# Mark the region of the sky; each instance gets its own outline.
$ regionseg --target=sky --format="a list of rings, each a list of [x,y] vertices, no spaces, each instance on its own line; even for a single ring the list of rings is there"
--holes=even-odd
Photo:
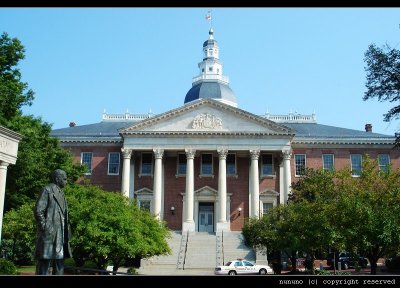
[[[393,48],[400,49],[400,8],[226,8],[222,7],[166,8],[0,8],[0,33],[7,32],[10,37],[19,39],[25,47],[25,59],[18,64],[23,79],[36,94],[32,106],[23,108],[24,114],[32,114],[51,124],[53,129],[68,127],[73,120],[78,126],[101,122],[103,112],[114,114],[129,112],[134,114],[163,113],[183,105],[186,94],[192,85],[192,78],[199,74],[198,63],[203,60],[202,44],[207,38],[211,24],[220,49],[220,59],[224,65],[223,73],[230,78],[230,86],[236,96],[239,108],[258,115],[269,114],[287,114],[291,112],[308,115],[315,112],[318,123],[363,131],[366,123],[372,124],[373,132],[391,135],[400,130],[400,120],[383,121],[383,115],[396,104],[375,99],[364,101],[366,77],[364,55],[370,44],[375,44],[379,47],[389,44]],[[212,22],[204,18],[210,9],[212,14]]]

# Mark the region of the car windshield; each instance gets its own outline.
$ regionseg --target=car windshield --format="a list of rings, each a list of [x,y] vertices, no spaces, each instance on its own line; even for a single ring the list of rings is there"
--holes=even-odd
[[[226,263],[226,266],[230,266],[232,262],[230,261]]]

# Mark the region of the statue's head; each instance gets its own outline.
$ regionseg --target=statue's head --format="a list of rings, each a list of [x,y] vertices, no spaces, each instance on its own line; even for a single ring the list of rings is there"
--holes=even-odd
[[[53,182],[58,186],[61,188],[65,187],[65,186],[67,183],[67,176],[65,171],[60,169],[55,169],[53,173]]]

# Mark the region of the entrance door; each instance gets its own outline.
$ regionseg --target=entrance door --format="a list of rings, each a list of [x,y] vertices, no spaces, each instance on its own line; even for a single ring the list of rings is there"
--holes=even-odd
[[[198,220],[199,218],[199,224],[198,231],[201,232],[213,232],[214,230],[214,204],[212,203],[199,203],[199,215]]]

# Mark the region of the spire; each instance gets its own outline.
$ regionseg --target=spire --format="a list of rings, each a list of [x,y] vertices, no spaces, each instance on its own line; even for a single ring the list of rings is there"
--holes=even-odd
[[[213,28],[209,28],[209,35],[208,39],[203,44],[203,61],[198,64],[200,75],[193,78],[193,85],[198,82],[204,80],[217,80],[222,82],[225,84],[229,84],[229,78],[223,75],[223,63],[219,59],[219,47],[218,43],[214,38],[214,32]]]
[[[236,97],[229,86],[229,78],[223,75],[223,64],[219,59],[219,47],[218,43],[214,38],[214,29],[210,27],[208,39],[203,44],[203,61],[199,62],[198,65],[200,71],[198,76],[193,77],[192,82],[192,87],[187,94],[185,99],[185,103],[201,98],[212,98],[228,104],[237,107]]]

